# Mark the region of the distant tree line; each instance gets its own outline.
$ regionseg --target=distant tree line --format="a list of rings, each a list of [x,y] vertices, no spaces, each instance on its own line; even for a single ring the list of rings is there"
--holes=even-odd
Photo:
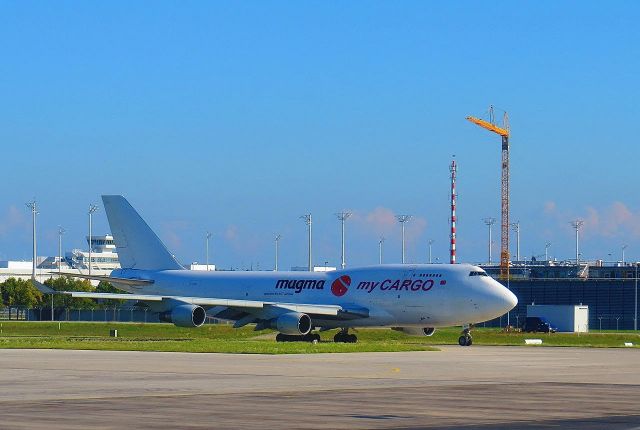
[[[51,299],[49,295],[41,293],[33,284],[31,280],[10,278],[0,284],[0,307],[15,306],[30,308],[51,307]],[[102,280],[97,287],[93,287],[88,280],[81,280],[68,277],[60,277],[55,279],[51,278],[43,283],[56,291],[74,291],[116,293],[125,293]],[[87,298],[73,298],[69,295],[61,294],[54,294],[54,307],[64,307],[76,309],[98,309],[111,308],[122,305],[123,300],[99,300]]]

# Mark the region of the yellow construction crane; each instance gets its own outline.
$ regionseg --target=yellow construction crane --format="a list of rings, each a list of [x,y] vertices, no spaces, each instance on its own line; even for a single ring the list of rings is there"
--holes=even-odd
[[[509,192],[510,188],[509,169],[509,138],[510,132],[508,122],[508,115],[504,111],[503,122],[503,126],[499,127],[495,123],[493,106],[490,106],[489,112],[490,120],[486,121],[475,117],[469,116],[465,118],[475,124],[483,128],[501,136],[502,143],[501,160],[502,158],[501,171],[501,243],[500,266],[500,279],[509,279],[509,230],[510,226],[509,221]]]

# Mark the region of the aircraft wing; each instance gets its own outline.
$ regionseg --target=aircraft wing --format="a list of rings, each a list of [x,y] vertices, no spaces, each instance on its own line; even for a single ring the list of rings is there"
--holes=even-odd
[[[312,317],[319,316],[331,319],[346,320],[369,317],[369,309],[353,306],[286,303],[251,300],[242,300],[215,298],[155,295],[149,294],[108,293],[90,292],[58,292],[79,298],[134,300],[145,302],[151,302],[172,301],[202,306],[209,309],[208,313],[212,316],[225,319],[242,320],[238,327],[263,319],[273,317],[286,312],[299,312],[307,314]]]
[[[92,275],[79,274],[79,273],[62,272],[61,275],[67,275],[71,277],[93,280],[104,281],[112,283],[121,284],[132,286],[152,285],[155,281],[146,279],[124,278],[114,277],[110,276]],[[58,275],[58,272],[49,272],[52,274]]]

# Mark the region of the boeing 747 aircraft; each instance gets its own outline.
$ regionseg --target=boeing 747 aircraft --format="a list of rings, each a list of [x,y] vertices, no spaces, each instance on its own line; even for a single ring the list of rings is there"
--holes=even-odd
[[[114,270],[109,277],[93,276],[89,278],[108,281],[129,294],[116,294],[85,292],[63,292],[74,297],[137,300],[159,314],[162,320],[186,327],[199,327],[205,323],[207,316],[235,321],[234,328],[254,323],[256,330],[271,328],[278,331],[277,341],[307,340],[312,341],[321,339],[317,331],[340,328],[334,342],[357,342],[356,335],[347,333],[350,327],[390,327],[410,334],[429,336],[439,327],[477,323],[495,318],[511,310],[518,303],[515,295],[476,266],[465,264],[427,264],[381,265],[324,272],[299,272],[193,271],[184,269],[125,198],[118,195],[107,195],[102,197],[122,269]],[[459,341],[461,345],[471,345],[473,339],[466,329]]]

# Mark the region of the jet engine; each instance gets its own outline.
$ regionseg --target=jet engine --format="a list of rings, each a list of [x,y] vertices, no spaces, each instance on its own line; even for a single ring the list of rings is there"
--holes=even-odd
[[[289,312],[281,315],[271,321],[270,327],[284,334],[293,335],[306,335],[311,331],[312,327],[311,319],[307,314],[295,312]]]
[[[170,322],[181,327],[199,327],[204,324],[206,317],[206,312],[202,307],[188,304],[184,304],[173,307],[169,312],[163,312],[159,314],[159,320],[166,322]]]
[[[393,327],[393,330],[400,331],[412,336],[431,336],[435,333],[436,329],[432,327],[426,327],[422,328],[418,327]]]

